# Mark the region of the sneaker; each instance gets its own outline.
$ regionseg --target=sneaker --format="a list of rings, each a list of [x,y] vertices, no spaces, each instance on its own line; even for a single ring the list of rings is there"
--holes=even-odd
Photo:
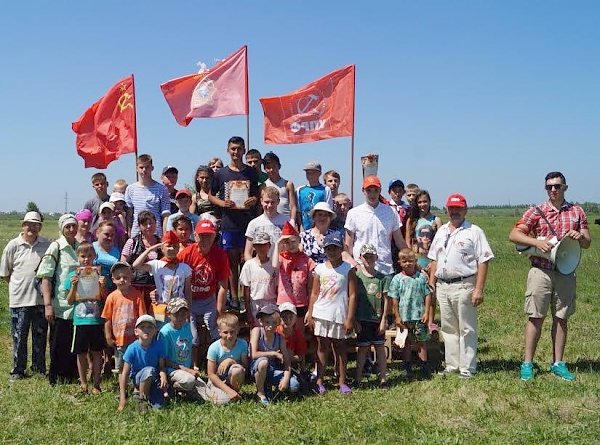
[[[456,370],[453,370],[448,368],[444,368],[443,370],[437,372],[437,375],[440,376],[445,377],[450,375],[456,372]]]
[[[9,375],[9,382],[15,382],[19,380],[21,380],[25,378],[25,376],[24,374],[14,373]]]
[[[562,362],[557,362],[552,365],[550,369],[551,373],[557,376],[566,381],[575,381],[575,375],[568,370],[566,363],[561,361]]]
[[[258,398],[260,403],[264,406],[268,406],[270,403],[269,399],[265,396],[261,396],[257,395]]]
[[[465,371],[460,371],[459,378],[462,379],[471,379],[474,375],[474,374],[467,370],[463,370]]]
[[[520,380],[525,381],[530,381],[534,379],[534,372],[533,363],[531,362],[524,362],[521,364],[520,371]]]

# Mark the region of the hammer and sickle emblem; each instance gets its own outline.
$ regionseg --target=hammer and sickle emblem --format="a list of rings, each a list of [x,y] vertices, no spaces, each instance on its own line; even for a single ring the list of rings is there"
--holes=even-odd
[[[316,94],[312,93],[307,96],[300,98],[297,103],[297,110],[299,114],[304,114],[314,108],[315,101],[317,103],[320,97]]]
[[[133,110],[133,104],[131,100],[132,96],[132,95],[126,92],[127,87],[123,84],[121,84],[120,87],[122,94],[119,98],[117,102],[117,106],[121,112],[128,108],[132,108]]]

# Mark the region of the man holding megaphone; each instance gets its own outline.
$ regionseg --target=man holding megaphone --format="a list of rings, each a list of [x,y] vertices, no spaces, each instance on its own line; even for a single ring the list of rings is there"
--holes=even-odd
[[[541,252],[540,256],[531,255],[531,268],[528,275],[525,299],[525,312],[528,316],[525,332],[525,347],[524,360],[520,369],[520,380],[527,381],[534,379],[533,359],[545,317],[550,309],[553,317],[552,330],[553,358],[550,370],[553,374],[567,381],[572,381],[576,377],[568,369],[563,359],[567,335],[567,320],[575,311],[576,279],[574,271],[564,274],[557,270],[556,253],[550,254],[557,244],[566,237],[577,241],[581,248],[587,249],[592,244],[586,216],[582,208],[566,201],[564,196],[568,187],[564,175],[559,172],[549,172],[545,178],[545,187],[549,200],[540,205],[528,209],[510,232],[509,240],[519,245],[532,247]]]

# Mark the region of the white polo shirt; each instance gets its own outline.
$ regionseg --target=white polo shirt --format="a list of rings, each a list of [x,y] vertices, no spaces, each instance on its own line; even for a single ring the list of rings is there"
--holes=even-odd
[[[471,276],[477,273],[478,265],[490,260],[494,257],[485,235],[481,228],[465,220],[462,225],[451,233],[449,227],[449,223],[444,224],[436,233],[428,253],[428,258],[437,262],[436,277],[440,279],[447,280],[455,278]]]
[[[0,263],[0,277],[10,277],[9,288],[9,307],[13,308],[34,306],[43,304],[43,300],[41,296],[34,287],[34,282],[35,270],[50,244],[50,241],[45,238],[39,236],[32,246],[21,235],[9,241],[4,250],[2,256]]]
[[[363,245],[368,243],[372,244],[376,247],[378,254],[378,259],[376,265],[376,269],[382,273],[388,275],[394,272],[391,251],[392,233],[402,227],[398,213],[388,205],[380,203],[374,208],[366,202],[356,207],[349,210],[347,216],[344,228],[354,234],[354,241],[352,254],[355,260],[360,259],[360,251]]]

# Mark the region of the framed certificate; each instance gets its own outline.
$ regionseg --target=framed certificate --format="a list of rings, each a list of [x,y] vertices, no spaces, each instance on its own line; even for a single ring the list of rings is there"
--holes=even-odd
[[[239,209],[245,209],[244,203],[249,197],[250,186],[250,182],[246,180],[233,180],[228,182],[229,188],[229,199],[235,203],[235,207]]]
[[[76,301],[91,300],[100,300],[101,296],[99,279],[100,277],[100,268],[95,266],[91,266],[87,267],[78,267],[77,272],[79,278],[77,284]]]
[[[363,172],[363,178],[369,176],[377,176],[378,166],[378,154],[371,153],[361,157],[361,161]]]

